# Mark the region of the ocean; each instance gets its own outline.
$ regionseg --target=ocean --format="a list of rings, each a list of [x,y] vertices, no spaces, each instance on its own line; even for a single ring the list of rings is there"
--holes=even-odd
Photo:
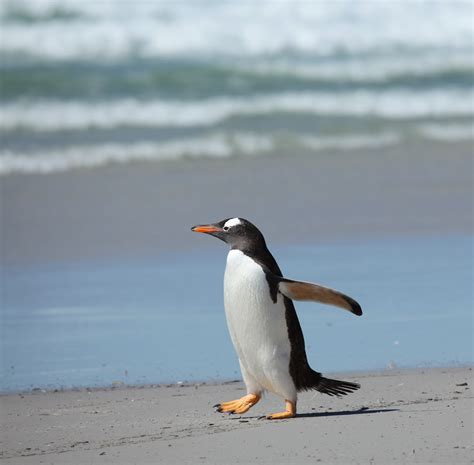
[[[1,38],[0,43],[1,107],[0,130],[1,140],[0,173],[45,173],[110,164],[195,158],[232,158],[304,151],[316,154],[324,150],[391,146],[415,140],[446,141],[473,140],[474,63],[472,18],[474,14],[472,2],[393,1],[379,2],[301,2],[285,1],[235,2],[204,0],[180,2],[41,0],[5,0],[0,3]]]
[[[260,226],[286,276],[337,288],[361,302],[365,314],[359,318],[337,309],[311,303],[297,303],[311,366],[325,372],[473,364],[473,240],[474,45],[473,2],[398,1],[376,2],[223,1],[199,0],[188,2],[37,0],[4,0],[0,2],[0,323],[0,391],[235,379],[241,377],[222,309],[222,281],[226,251],[222,244],[189,232],[192,225],[240,215]]]

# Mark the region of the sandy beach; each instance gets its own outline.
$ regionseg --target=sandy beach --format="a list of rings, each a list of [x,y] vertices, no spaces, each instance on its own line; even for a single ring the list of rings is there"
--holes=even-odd
[[[221,384],[209,384],[127,387],[111,389],[83,390],[3,395],[0,399],[2,408],[2,460],[4,464],[132,464],[155,463],[171,464],[320,463],[420,463],[467,464],[473,461],[472,368],[438,368],[372,373],[338,374],[341,379],[361,382],[361,390],[340,400],[310,392],[300,395],[297,417],[289,420],[269,421],[258,417],[281,409],[281,403],[274,395],[268,395],[246,415],[236,416],[214,413],[212,404],[241,396],[245,389],[240,381]]]

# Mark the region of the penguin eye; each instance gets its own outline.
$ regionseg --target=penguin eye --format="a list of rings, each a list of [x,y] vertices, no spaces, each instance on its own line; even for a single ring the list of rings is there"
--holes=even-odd
[[[228,226],[224,226],[223,229],[224,231],[228,231],[229,229],[229,227]]]

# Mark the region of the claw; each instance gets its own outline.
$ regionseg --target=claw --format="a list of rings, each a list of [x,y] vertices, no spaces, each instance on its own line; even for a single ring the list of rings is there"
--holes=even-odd
[[[244,413],[247,411],[260,400],[260,395],[256,394],[249,394],[239,399],[233,401],[223,402],[213,407],[217,408],[217,412],[233,414],[237,413],[239,414]]]

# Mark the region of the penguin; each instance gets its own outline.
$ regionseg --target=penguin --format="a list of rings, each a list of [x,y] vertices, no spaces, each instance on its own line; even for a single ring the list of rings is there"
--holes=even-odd
[[[234,217],[212,224],[196,225],[190,229],[195,232],[204,233],[215,237],[230,245],[224,276],[224,304],[227,323],[233,345],[238,356],[241,372],[248,393],[242,398],[220,403],[214,406],[220,412],[243,414],[258,402],[266,390],[285,399],[285,411],[268,415],[267,419],[274,420],[295,417],[297,409],[297,394],[302,391],[313,390],[332,396],[343,396],[360,388],[359,384],[325,378],[308,364],[303,334],[292,300],[314,301],[339,307],[359,316],[363,314],[360,305],[353,299],[337,291],[317,284],[284,278],[275,259],[267,247],[264,237],[257,227],[244,218]]]

